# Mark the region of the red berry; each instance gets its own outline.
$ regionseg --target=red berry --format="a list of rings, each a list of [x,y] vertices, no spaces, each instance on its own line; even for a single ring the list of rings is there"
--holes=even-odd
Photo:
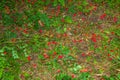
[[[50,46],[51,42],[48,42],[47,45]]]
[[[26,35],[28,32],[25,28],[23,31]]]
[[[100,19],[104,19],[106,17],[106,13],[105,13],[101,15],[100,18]]]
[[[62,59],[63,57],[64,56],[60,55],[59,54],[58,59]]]
[[[78,15],[75,13],[74,12],[73,17],[76,17]]]
[[[57,10],[60,10],[61,7],[59,6],[57,6]]]
[[[71,77],[74,78],[77,76],[74,74],[72,74]]]
[[[55,55],[58,53],[56,52],[52,53]]]
[[[5,55],[8,53],[5,51],[4,54]]]
[[[33,64],[33,68],[37,68],[37,64]]]
[[[67,37],[67,33],[64,33],[63,36],[66,37]]]
[[[110,33],[113,35],[116,33],[112,32]]]
[[[58,68],[57,73],[60,73],[62,71],[59,69]]]
[[[31,0],[28,0],[28,2],[31,2]]]
[[[80,54],[84,57],[87,55],[84,53]]]
[[[93,37],[93,38],[90,39],[94,42],[97,42],[96,38]]]
[[[114,50],[110,50],[110,52],[114,52]]]
[[[39,30],[39,33],[42,33],[42,30]]]
[[[83,42],[82,38],[80,41],[79,39],[79,42]]]
[[[108,58],[109,57],[112,55],[108,54]]]
[[[58,43],[54,41],[52,41],[52,45],[53,43],[54,45]]]
[[[85,68],[85,69],[80,70],[80,72],[88,72],[88,69]]]
[[[29,56],[27,58],[29,62],[31,60],[31,56]]]
[[[117,17],[114,17],[113,20],[115,22],[117,22],[118,18],[117,20]]]
[[[48,54],[46,53],[43,54],[44,58],[49,58]]]
[[[114,60],[112,59],[114,58],[109,58],[110,61]]]
[[[73,42],[76,43],[78,41],[74,39]]]

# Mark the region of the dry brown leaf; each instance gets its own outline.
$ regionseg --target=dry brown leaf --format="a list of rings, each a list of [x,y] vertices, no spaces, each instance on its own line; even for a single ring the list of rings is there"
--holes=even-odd
[[[38,21],[39,25],[43,27],[44,25],[40,20]]]
[[[5,6],[5,10],[7,14],[10,14],[10,10],[8,6]]]

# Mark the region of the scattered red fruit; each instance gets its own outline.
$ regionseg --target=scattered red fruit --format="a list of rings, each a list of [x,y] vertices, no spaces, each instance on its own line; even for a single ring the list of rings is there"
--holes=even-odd
[[[48,42],[47,45],[50,46],[51,44],[51,42]]]
[[[59,55],[58,58],[58,59],[62,59],[63,57],[63,55]]]
[[[55,55],[58,53],[56,52],[52,53]]]
[[[25,29],[24,28],[23,33],[27,34],[29,32]]]
[[[92,34],[92,39],[91,37],[92,42],[97,42],[96,35],[97,34]]]
[[[88,72],[88,69],[83,69],[81,70],[79,71],[81,72]]]
[[[97,41],[95,37],[93,37],[90,39],[94,42],[98,42]]]
[[[110,33],[113,35],[116,33],[112,32]]]
[[[57,73],[60,73],[62,71],[59,69],[58,68]]]
[[[101,15],[100,18],[101,19],[103,20],[106,16],[106,13],[105,13]]]
[[[52,41],[52,44],[56,45],[58,43],[56,41]]]
[[[109,57],[112,55],[108,54],[108,58]]]
[[[46,53],[43,54],[44,58],[49,58],[48,54]]]
[[[93,9],[94,11],[98,9],[97,8],[95,5]]]
[[[71,75],[72,78],[76,78],[76,75],[74,74]]]
[[[31,0],[28,0],[28,2],[31,2]]]
[[[5,51],[4,54],[5,55],[8,53]]]
[[[73,17],[76,17],[78,15],[75,13],[74,12]]]
[[[114,52],[114,50],[110,50],[110,52]]]
[[[67,33],[64,33],[63,36],[66,37],[67,37]]]
[[[118,17],[114,17],[113,20],[115,23],[116,23],[118,19],[116,18]]]
[[[80,54],[84,57],[87,55],[84,53]]]
[[[27,58],[29,62],[31,60],[31,56],[29,56]]]
[[[77,41],[81,43],[82,42],[83,42],[82,38],[81,40]]]
[[[110,61],[114,60],[112,59],[114,58],[109,58]]]
[[[39,30],[39,33],[42,33],[42,30]]]
[[[33,64],[33,68],[37,68],[37,64]]]

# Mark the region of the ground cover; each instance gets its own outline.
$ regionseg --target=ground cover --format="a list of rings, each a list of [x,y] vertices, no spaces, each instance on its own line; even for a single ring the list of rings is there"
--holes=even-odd
[[[1,0],[0,3],[0,79],[3,80],[120,80],[120,11],[120,1],[118,0],[115,1],[113,0],[59,0]]]

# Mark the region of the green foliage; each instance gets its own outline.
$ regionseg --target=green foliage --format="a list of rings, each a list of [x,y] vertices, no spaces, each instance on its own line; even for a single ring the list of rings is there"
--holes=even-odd
[[[53,17],[55,18],[51,19],[51,24],[52,22],[51,26],[58,28],[57,27],[59,28],[59,25],[60,27],[62,23],[61,22],[59,17]]]
[[[115,34],[120,37],[120,29],[116,29],[115,31],[114,29]]]
[[[81,0],[81,5],[77,5],[78,10],[84,13],[86,13],[90,12],[90,8],[85,8],[87,7],[89,3],[85,0],[83,0],[82,2]]]
[[[98,3],[100,3],[104,1],[105,0],[93,0],[93,2]]]
[[[60,45],[56,47],[55,50],[58,54],[61,54],[68,55],[70,52],[69,48],[65,46]]]
[[[0,79],[1,79],[4,71],[5,65],[5,58],[1,57],[0,58]]]
[[[56,77],[56,80],[72,80],[71,76],[67,75],[68,74],[60,73],[62,74],[58,74]]]
[[[81,73],[78,78],[78,80],[82,79],[85,80],[93,80],[89,73],[87,72],[83,73]]]
[[[118,38],[114,38],[111,42],[111,44],[109,44],[113,47],[117,47],[120,48],[120,45],[119,47],[120,43],[120,41],[119,43],[120,39]]]
[[[106,3],[107,3],[109,7],[113,9],[113,8],[117,8],[118,5],[119,7],[119,4],[120,0],[115,1],[113,0],[107,0]]]
[[[75,8],[76,6],[75,5],[71,5],[68,10],[68,13],[75,13],[76,12]]]
[[[5,5],[6,0],[2,0],[0,3],[0,10],[3,10]]]
[[[110,77],[104,76],[102,77],[106,80],[119,80],[120,78],[120,74],[116,74],[118,75],[111,75]]]
[[[15,17],[13,18],[16,18],[15,24],[21,26],[25,23],[25,21],[23,17],[24,14],[22,13],[16,13],[12,15]]]
[[[0,55],[0,79],[3,80],[13,80],[18,79],[19,75],[20,74],[18,74],[20,69],[19,69],[18,65],[19,67],[19,63],[14,60],[12,59],[14,58],[7,58],[7,56],[5,57],[6,56],[1,57]]]
[[[87,6],[89,3],[88,4],[87,0],[83,0],[81,4],[84,6]]]
[[[65,6],[65,0],[54,0],[53,5],[54,6],[56,6],[60,4],[60,5]]]
[[[2,79],[3,80],[14,80],[14,75],[9,72],[10,73],[4,73],[4,75]]]
[[[59,3],[63,6],[65,6],[65,0],[58,0]]]
[[[11,8],[9,9],[14,9],[15,5],[15,1],[13,0],[8,0],[10,1],[5,0],[1,0],[0,5],[0,10],[4,11],[4,7],[7,6]]]
[[[33,11],[28,11],[27,13],[26,11],[26,15],[29,17],[28,20],[29,22],[34,24],[35,22],[35,29],[39,29],[40,27],[39,22],[38,24],[39,19],[45,26],[46,27],[50,28],[48,27],[50,27],[50,22],[51,22],[47,15],[45,14],[41,14],[43,13],[38,12],[35,14],[31,12]]]
[[[73,22],[71,17],[70,16],[66,16],[65,18],[65,22],[68,23],[72,23]]]
[[[72,71],[74,73],[79,73],[79,70],[83,67],[80,65],[76,64],[75,63],[71,69],[70,67],[70,71]]]
[[[76,5],[76,0],[70,0],[72,1],[69,5],[67,2],[69,1],[63,0],[35,0],[29,0],[31,1],[25,0],[1,0],[0,5],[0,24],[3,26],[0,26],[1,32],[0,30],[1,35],[0,48],[0,80],[21,80],[19,79],[20,71],[20,66],[24,63],[28,62],[27,58],[30,54],[31,53],[37,53],[42,52],[43,48],[45,48],[46,44],[45,43],[49,41],[49,38],[45,37],[44,33],[47,34],[47,30],[49,29],[53,29],[57,31],[58,33],[63,34],[68,31],[66,25],[64,25],[65,23],[69,24],[73,24],[73,22],[72,15],[76,13],[77,14],[78,14],[77,10],[83,13],[88,13],[92,10],[90,6],[90,8],[88,8],[90,4],[87,0],[83,0],[79,1],[81,5],[77,4]],[[61,69],[66,66],[71,68],[69,70],[77,75],[77,78],[73,78],[66,73],[61,73],[56,75],[56,80],[93,80],[90,75],[90,74],[86,72],[81,74],[79,70],[83,67],[81,65],[75,64],[76,58],[73,58],[75,57],[69,55],[70,51],[69,47],[67,46],[63,46],[62,44],[58,45],[55,44],[55,47],[50,51],[48,51],[48,56],[50,57],[46,59],[43,54],[39,54],[38,58],[39,58],[41,62],[45,60],[45,66],[46,64],[49,69],[50,70],[57,69]],[[120,29],[115,29],[117,30],[113,30],[116,34],[112,36],[114,37],[109,44],[108,41],[110,38],[108,34],[110,34],[110,31],[103,31],[106,33],[101,33],[102,39],[101,41],[102,47],[95,48],[93,44],[95,43],[90,44],[90,48],[92,52],[93,49],[96,53],[104,52],[104,46],[108,45],[110,46],[107,50],[113,49],[116,48],[120,48]],[[108,11],[110,9],[118,8],[115,10],[119,9],[118,7],[120,0],[115,1],[113,0],[105,0],[107,1],[101,0],[92,0],[92,2],[94,2],[100,5],[101,4],[105,3],[105,6],[109,6]],[[120,75],[119,74],[115,76],[105,77],[106,80],[115,80],[120,79]],[[56,6],[60,6],[60,12],[64,12],[62,13],[64,14],[61,13],[57,16],[55,16],[57,10]],[[119,63],[120,57],[117,58],[119,59],[114,60],[114,64],[116,62],[118,65],[114,68],[119,68]],[[26,80],[30,78],[30,73],[29,75],[26,71],[24,74]],[[48,8],[49,6],[50,11],[54,9],[52,16],[50,15],[52,14],[47,13]],[[65,57],[58,59],[59,54]],[[24,33],[24,29],[28,29],[28,33]],[[111,10],[106,12],[111,14]],[[51,48],[51,47],[47,45],[47,48],[52,49]],[[119,52],[119,50],[117,50],[113,53],[115,53]],[[66,7],[69,10],[64,11]],[[58,38],[52,38],[53,39],[58,40],[59,42]],[[60,18],[64,18],[63,22]],[[19,30],[16,29],[16,27],[19,27]],[[40,32],[39,31],[40,29],[44,31]],[[58,53],[54,55],[53,54],[54,52]],[[71,30],[72,33],[75,30]],[[68,64],[72,64],[69,67]],[[116,23],[119,24],[119,21]],[[14,39],[16,40],[14,42],[13,38]],[[8,53],[6,55],[5,51],[6,52]],[[53,35],[53,37],[57,36]],[[94,25],[94,22],[93,24],[90,25]],[[17,6],[21,5],[20,6],[20,7]],[[51,18],[48,17],[50,16]]]
[[[44,23],[46,27],[50,27],[50,20],[46,14],[42,14],[39,16],[41,21],[44,22]]]
[[[14,22],[10,15],[6,14],[3,14],[2,17],[2,21],[5,26],[10,26],[14,24]]]
[[[17,38],[17,34],[13,32],[9,31],[6,31],[4,35],[4,39],[9,39],[9,40],[13,38]]]

